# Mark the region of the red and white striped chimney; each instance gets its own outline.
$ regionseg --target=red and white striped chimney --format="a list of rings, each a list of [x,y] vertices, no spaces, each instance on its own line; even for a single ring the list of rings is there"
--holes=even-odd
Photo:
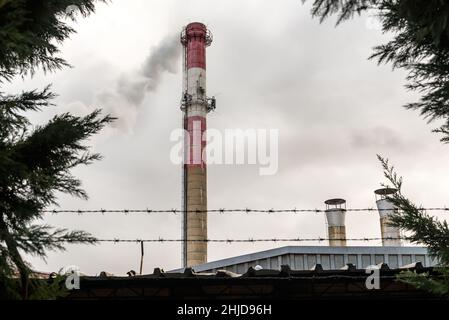
[[[184,240],[183,245],[183,267],[189,267],[207,262],[207,238],[207,175],[206,164],[202,156],[206,143],[203,139],[203,135],[206,129],[206,119],[207,113],[215,108],[215,99],[208,98],[206,94],[206,47],[212,43],[212,36],[203,23],[194,22],[185,27],[181,35],[181,42],[183,46],[183,58],[184,72],[182,101],[183,121],[184,130],[188,133],[185,138],[183,173],[183,217],[182,236]]]

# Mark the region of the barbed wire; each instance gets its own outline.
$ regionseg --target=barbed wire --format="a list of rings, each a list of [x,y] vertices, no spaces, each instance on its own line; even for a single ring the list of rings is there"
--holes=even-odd
[[[253,213],[265,213],[269,214],[276,213],[292,213],[296,214],[303,213],[323,213],[327,211],[326,209],[295,209],[297,208],[289,209],[253,209],[249,208],[231,209],[219,208],[221,209],[199,210],[191,210],[169,209],[158,210],[152,209],[107,209],[85,210],[78,209],[72,210],[43,210],[42,213],[59,214],[65,213],[84,214],[94,214],[117,213],[129,214],[134,213],[148,214],[167,213],[175,214],[188,213],[216,213],[220,214],[229,213],[244,213],[248,214]],[[340,208],[346,212],[367,212],[388,211],[392,211],[392,209],[379,208],[381,209],[373,208],[346,208],[348,209]],[[426,211],[445,211],[449,212],[449,208],[445,207],[430,207],[426,208],[419,208],[419,210]]]
[[[377,237],[371,238],[323,238],[319,237],[317,238],[266,238],[256,239],[252,238],[246,239],[166,239],[162,238],[152,239],[122,239],[118,238],[104,239],[66,239],[68,238],[60,239],[48,239],[41,242],[54,243],[90,243],[94,242],[107,243],[151,243],[174,242],[179,242],[183,243],[185,242],[216,243],[245,243],[268,242],[320,242],[332,240],[339,241],[361,241],[365,242],[387,240],[414,240],[410,237],[389,237],[381,238]],[[429,237],[425,240],[434,240],[449,239],[449,236],[439,236],[435,237]],[[27,239],[20,239],[23,241],[27,241]]]

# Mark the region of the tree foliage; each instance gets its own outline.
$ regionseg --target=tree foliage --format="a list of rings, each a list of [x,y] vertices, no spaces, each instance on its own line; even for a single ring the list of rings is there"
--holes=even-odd
[[[449,297],[449,227],[446,221],[441,221],[434,217],[429,215],[421,208],[408,199],[402,192],[403,179],[396,174],[394,167],[389,164],[388,160],[378,156],[383,168],[385,177],[398,192],[387,198],[400,210],[391,217],[391,225],[395,226],[408,233],[407,239],[414,243],[427,246],[430,254],[437,258],[438,264],[438,269],[442,275],[438,278],[433,278],[428,273],[418,274],[409,271],[400,275],[399,279],[407,283],[414,285],[419,288],[429,291],[435,294],[444,295]]]
[[[87,139],[98,132],[113,119],[108,116],[101,116],[99,109],[84,117],[77,117],[67,113],[55,116],[47,124],[33,127],[26,116],[32,111],[38,111],[51,105],[55,94],[50,91],[50,86],[40,90],[36,90],[14,94],[5,94],[0,89],[0,297],[17,298],[48,297],[56,285],[43,285],[41,281],[34,280],[32,268],[23,258],[23,254],[34,255],[45,258],[47,250],[64,250],[64,243],[69,242],[95,243],[95,238],[82,231],[69,231],[65,229],[57,229],[38,223],[42,218],[42,210],[51,205],[57,205],[57,191],[86,199],[87,195],[81,187],[81,182],[70,173],[72,169],[80,165],[87,165],[101,158],[99,154],[91,153],[84,143]],[[54,71],[69,64],[58,55],[58,44],[75,31],[65,23],[66,17],[74,19],[76,11],[85,16],[93,12],[95,0],[2,0],[0,4],[0,84],[11,80],[16,76],[25,76],[33,73],[40,68],[46,71]],[[76,10],[67,10],[67,6],[76,6]]]
[[[58,45],[76,31],[67,24],[67,18],[75,19],[77,13],[86,16],[94,11],[95,2],[105,2],[100,0],[3,0],[0,5],[0,78],[11,79],[15,74],[25,75],[29,73],[33,74],[37,68],[42,68],[47,71],[52,71],[68,65],[66,61],[57,55],[59,52]]]
[[[406,87],[410,90],[420,92],[422,95],[419,101],[406,104],[406,108],[419,111],[429,122],[440,119],[444,123],[434,131],[442,134],[442,142],[449,142],[449,2],[445,0],[314,0],[311,13],[322,21],[333,15],[337,15],[337,25],[368,10],[375,12],[382,25],[382,32],[393,34],[393,39],[387,43],[375,47],[371,59],[375,59],[380,63],[391,63],[393,67],[403,69],[408,71]]]
[[[313,0],[312,15],[319,18],[321,22],[333,15],[337,15],[337,25],[367,11],[374,13],[381,23],[382,31],[393,35],[392,41],[376,46],[370,59],[375,59],[379,63],[391,63],[394,68],[399,68],[408,71],[406,88],[421,93],[421,97],[419,101],[404,105],[408,109],[417,110],[430,122],[436,120],[442,120],[443,124],[433,131],[442,134],[441,141],[449,143],[449,2],[445,0]],[[389,198],[400,211],[392,217],[392,224],[411,234],[409,238],[411,242],[427,246],[430,252],[439,259],[441,276],[437,279],[431,277],[427,274],[417,274],[413,272],[406,272],[400,275],[401,280],[436,294],[449,296],[449,229],[446,221],[441,221],[429,215],[401,193],[402,178],[398,176],[387,160],[379,156],[386,178],[399,191]]]

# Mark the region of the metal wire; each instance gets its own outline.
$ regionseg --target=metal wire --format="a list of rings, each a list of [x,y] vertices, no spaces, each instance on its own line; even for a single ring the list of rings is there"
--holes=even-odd
[[[251,238],[247,239],[198,239],[194,240],[188,239],[166,239],[162,238],[152,239],[122,239],[118,238],[106,239],[96,239],[95,242],[106,243],[151,243],[174,242],[184,242],[229,243],[247,243],[270,242],[310,242],[317,241],[319,242],[332,240],[347,241],[362,241],[367,242],[385,240],[414,240],[410,237],[387,237],[382,239],[378,237],[372,238],[368,238],[342,238],[338,239],[322,238],[267,238],[255,239]],[[66,239],[49,239],[45,242],[64,243],[75,243],[92,242],[92,240],[84,240],[70,239],[64,238]],[[425,240],[449,239],[449,237],[439,236],[441,237],[430,237]],[[27,241],[27,239],[20,239],[23,241]]]
[[[265,213],[269,214],[276,213],[292,213],[296,214],[301,213],[323,213],[327,211],[323,209],[252,209],[248,208],[232,209],[219,208],[221,209],[199,210],[189,210],[185,211],[177,209],[166,209],[162,210],[148,209],[111,209],[83,210],[78,209],[74,210],[45,210],[41,213],[60,214],[64,213],[85,214],[89,214],[122,213],[126,214],[133,213],[152,214],[163,213],[179,214],[184,212],[191,213],[217,213],[221,214],[226,213]],[[348,208],[350,209],[342,209],[347,212],[368,212],[387,211],[391,211],[392,209],[362,208]],[[449,211],[449,208],[443,207],[430,207],[428,208],[419,208],[419,210],[426,211]]]

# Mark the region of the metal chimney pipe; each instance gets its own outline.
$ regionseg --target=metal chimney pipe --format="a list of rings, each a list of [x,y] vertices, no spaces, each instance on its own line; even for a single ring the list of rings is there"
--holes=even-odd
[[[345,226],[346,204],[346,200],[338,198],[334,199],[330,199],[325,201],[326,206],[326,210],[325,210],[328,228],[329,246],[346,246],[346,231]]]
[[[375,190],[376,200],[376,204],[379,212],[380,218],[380,222],[382,242],[383,246],[401,246],[400,233],[399,229],[390,225],[390,216],[396,212],[397,212],[397,208],[393,204],[392,202],[388,200],[387,196],[397,193],[397,189],[391,188],[383,188],[381,189]]]
[[[206,119],[207,113],[215,108],[215,99],[206,97],[206,47],[212,43],[212,36],[203,23],[194,22],[186,26],[181,33],[181,42],[183,46],[183,88],[181,106],[183,113],[183,123],[185,135],[184,147],[183,181],[182,185],[183,191],[182,199],[183,215],[182,227],[183,249],[182,255],[184,267],[189,267],[207,262],[207,215],[207,175],[206,164],[202,156],[206,143],[203,138],[206,127]]]

